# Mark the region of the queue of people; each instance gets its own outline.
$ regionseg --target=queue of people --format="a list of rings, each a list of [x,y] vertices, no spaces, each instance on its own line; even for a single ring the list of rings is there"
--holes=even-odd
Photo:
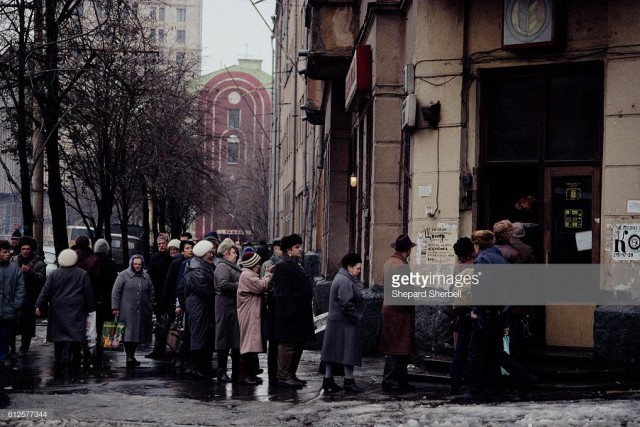
[[[152,341],[153,313],[156,321],[154,350],[144,357],[165,360],[168,328],[178,316],[183,317],[185,333],[183,367],[195,377],[252,386],[262,383],[258,354],[267,353],[268,382],[278,387],[301,388],[308,383],[296,375],[306,342],[315,339],[312,299],[312,280],[302,264],[302,237],[294,234],[275,240],[273,256],[266,262],[252,250],[246,250],[239,258],[240,248],[230,239],[219,241],[211,235],[195,243],[187,236],[172,240],[161,234],[157,238],[158,250],[150,259],[147,270],[142,255],[132,255],[128,268],[118,273],[109,253],[109,245],[103,238],[96,241],[92,251],[87,240],[77,239],[75,248],[63,250],[58,257],[60,267],[44,280],[43,264],[35,254],[37,242],[28,236],[22,237],[17,245],[20,252],[10,263],[11,244],[0,240],[0,268],[5,278],[0,326],[0,367],[6,361],[16,319],[21,318],[22,353],[29,351],[30,338],[35,335],[35,318],[48,309],[47,340],[54,343],[56,364],[80,364],[87,314],[96,310],[98,332],[106,320],[116,318],[125,323],[124,344],[127,368],[139,366],[136,354],[138,345]],[[458,299],[453,310],[454,355],[450,373],[452,394],[459,393],[466,377],[471,395],[488,397],[499,388],[501,366],[530,383],[536,379],[503,353],[503,338],[511,330],[510,307],[478,307]],[[321,356],[324,376],[322,388],[327,394],[336,392],[359,393],[365,391],[355,382],[354,369],[362,364],[362,324],[364,301],[359,281],[363,259],[355,252],[342,257],[341,267],[332,282],[329,297],[329,309]],[[385,356],[382,390],[393,393],[411,391],[415,387],[408,382],[408,365],[415,350],[415,306],[394,306],[387,301],[383,302],[379,349]],[[459,263],[456,272],[484,264],[506,264],[510,262],[531,262],[532,250],[517,238],[518,225],[505,220],[495,224],[493,231],[477,230],[468,238],[460,238],[453,248]],[[408,266],[415,243],[406,235],[400,235],[391,245],[392,251],[384,266],[385,274],[391,269]],[[12,307],[35,307],[31,316],[24,316]],[[337,375],[345,376],[341,387],[333,378]],[[96,367],[103,365],[100,351],[95,362]],[[217,360],[216,369],[212,366],[214,352]],[[227,375],[230,357],[231,375]]]

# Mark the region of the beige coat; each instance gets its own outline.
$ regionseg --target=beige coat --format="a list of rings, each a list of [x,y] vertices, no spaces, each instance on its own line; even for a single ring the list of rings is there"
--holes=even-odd
[[[237,308],[238,320],[240,331],[240,354],[259,352],[263,352],[262,323],[262,309],[264,298],[264,294],[272,277],[271,273],[266,273],[265,277],[261,279],[258,273],[243,267],[239,280],[237,294]]]
[[[379,345],[379,349],[382,353],[392,355],[409,355],[413,353],[415,345],[415,306],[396,306],[388,305],[383,301],[382,314],[382,325]],[[384,266],[385,278],[389,275],[386,273],[396,267],[409,264],[403,256],[396,252],[389,257]],[[385,283],[385,287],[391,284]]]

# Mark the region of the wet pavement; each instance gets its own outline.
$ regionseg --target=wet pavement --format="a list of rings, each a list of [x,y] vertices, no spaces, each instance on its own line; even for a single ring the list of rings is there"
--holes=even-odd
[[[366,393],[350,395],[339,393],[327,395],[321,391],[322,378],[318,373],[319,352],[305,351],[297,374],[309,382],[303,389],[295,390],[269,386],[265,373],[260,376],[266,381],[260,386],[242,386],[192,378],[170,363],[149,360],[142,357],[148,350],[140,350],[138,358],[143,364],[135,369],[127,369],[122,352],[105,352],[106,368],[99,370],[76,368],[56,369],[53,363],[53,345],[44,342],[44,327],[39,324],[37,337],[27,357],[13,357],[5,370],[0,373],[2,382],[12,401],[9,407],[0,411],[0,425],[140,425],[154,423],[165,425],[401,425],[475,425],[479,423],[537,425],[640,425],[640,391],[626,389],[603,392],[534,391],[526,396],[508,395],[501,403],[469,404],[455,403],[448,394],[448,384],[417,383],[415,392],[398,395],[383,393],[380,386],[383,362],[382,357],[369,357],[364,359],[362,368],[356,368],[356,380]],[[266,367],[265,355],[261,355],[261,367]]]

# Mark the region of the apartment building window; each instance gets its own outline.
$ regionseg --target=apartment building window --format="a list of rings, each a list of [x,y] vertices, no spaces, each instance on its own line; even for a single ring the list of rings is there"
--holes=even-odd
[[[176,63],[181,64],[183,64],[185,60],[185,52],[179,52],[177,53],[176,54]]]
[[[176,35],[176,42],[179,43],[184,44],[186,41],[186,31],[184,30],[177,30]]]
[[[165,33],[164,29],[158,29],[158,41],[162,43],[163,42],[165,37]]]
[[[151,7],[150,10],[150,14],[149,12],[150,19],[155,21],[157,18],[157,8],[155,7]]]
[[[234,164],[238,163],[239,147],[239,142],[240,142],[238,137],[234,135],[227,137],[227,163]]]
[[[164,21],[165,19],[165,9],[164,7],[160,7],[158,10],[158,18],[160,21]]]
[[[180,22],[186,22],[186,9],[182,8],[178,8],[177,11],[177,21]]]
[[[156,40],[156,29],[150,29],[149,38],[150,42],[155,42]]]
[[[236,109],[232,109],[228,111],[228,128],[231,129],[239,129],[240,125],[240,110]]]

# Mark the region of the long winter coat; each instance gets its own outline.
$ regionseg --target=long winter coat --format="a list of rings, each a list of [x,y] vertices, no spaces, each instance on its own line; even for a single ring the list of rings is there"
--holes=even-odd
[[[235,264],[223,258],[215,271],[215,292],[216,290],[215,309],[216,328],[215,337],[215,350],[224,350],[240,347],[240,336],[237,312],[237,292],[241,269]]]
[[[2,278],[0,282],[0,319],[7,320],[14,319],[18,316],[18,312],[24,305],[26,291],[25,284],[22,272],[16,263],[7,262],[5,263],[0,263],[0,277]]]
[[[259,274],[250,269],[243,268],[239,281],[237,295],[237,307],[238,319],[240,330],[240,354],[264,351],[262,332],[262,309],[265,292],[271,280],[271,273],[266,273],[264,278],[260,279]]]
[[[191,350],[212,350],[215,326],[214,309],[215,294],[214,281],[214,267],[199,257],[193,257],[185,262],[182,282],[184,285],[186,296],[186,314],[190,332],[191,346]]]
[[[284,254],[282,259],[276,264],[272,279],[276,294],[275,315],[275,328],[274,332],[276,341],[286,343],[303,342],[315,339],[312,305],[312,286],[311,279],[299,262]]]
[[[83,342],[86,338],[86,320],[87,314],[95,310],[95,301],[88,273],[74,265],[70,267],[61,267],[51,272],[36,302],[36,307],[42,311],[45,305],[49,302],[49,311],[47,329],[47,342]]]
[[[362,358],[362,340],[360,323],[364,313],[364,304],[363,297],[356,280],[347,270],[341,268],[333,280],[330,291],[330,299],[328,315],[321,356],[321,361],[353,366],[361,366]]]
[[[20,253],[11,260],[20,267],[26,264],[29,268],[28,272],[23,271],[26,292],[23,307],[18,325],[17,331],[23,338],[34,337],[36,332],[35,326],[36,317],[34,308],[38,297],[43,287],[46,280],[46,265],[34,252],[28,257],[24,259]]]
[[[111,299],[112,310],[118,310],[120,311],[118,320],[125,323],[124,342],[140,343],[150,341],[152,336],[152,318],[154,298],[154,288],[150,278],[147,273],[143,270],[139,273],[135,273],[131,266],[132,259],[130,262],[130,267],[120,272],[114,284]]]
[[[382,312],[382,325],[379,346],[380,352],[391,355],[409,355],[413,353],[415,345],[415,306],[394,306],[383,303]],[[386,272],[400,266],[409,264],[403,256],[396,252],[389,257],[384,266],[385,278],[389,276]],[[388,282],[384,286],[391,286]]]

